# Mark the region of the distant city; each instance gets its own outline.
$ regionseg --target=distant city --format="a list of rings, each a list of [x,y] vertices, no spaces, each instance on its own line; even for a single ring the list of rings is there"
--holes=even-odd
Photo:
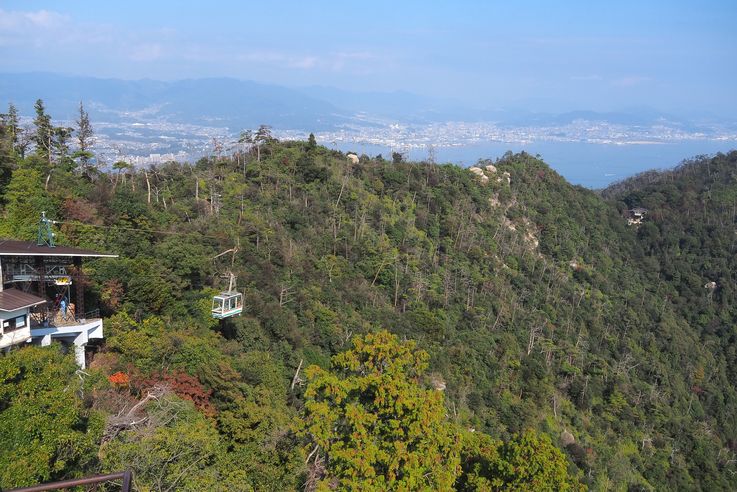
[[[314,132],[317,141],[325,146],[342,149],[385,148],[387,152],[414,153],[436,149],[461,147],[493,142],[521,146],[544,142],[559,142],[614,145],[654,145],[668,143],[709,141],[737,145],[737,128],[713,125],[692,130],[687,130],[666,121],[646,126],[633,126],[599,121],[577,120],[561,126],[516,126],[502,125],[492,122],[453,122],[421,124],[390,123],[363,125],[358,122],[334,130]],[[243,149],[238,140],[240,131],[226,127],[204,126],[155,120],[135,123],[97,121],[93,122],[96,133],[94,151],[101,164],[110,165],[119,160],[138,166],[146,166],[170,161],[193,162],[203,157],[231,153]],[[280,140],[306,140],[310,132],[302,129],[273,129],[273,135]]]
[[[247,149],[239,140],[240,132],[265,124],[273,126],[272,135],[281,140],[306,140],[311,131],[319,143],[334,149],[390,158],[395,151],[410,159],[472,165],[479,159],[496,158],[508,150],[539,153],[547,163],[573,183],[596,188],[647,169],[670,167],[686,158],[737,148],[737,119],[718,115],[706,112],[673,114],[646,107],[608,112],[581,110],[562,112],[543,112],[533,108],[477,107],[455,101],[422,96],[403,92],[348,92],[328,87],[289,87],[225,78],[171,81],[104,79],[43,73],[0,74],[0,102],[15,103],[25,124],[31,126],[35,100],[42,98],[55,124],[73,126],[81,100],[88,111],[97,137],[93,149],[101,168],[122,160],[140,168],[172,161],[193,163],[205,156],[226,155]]]

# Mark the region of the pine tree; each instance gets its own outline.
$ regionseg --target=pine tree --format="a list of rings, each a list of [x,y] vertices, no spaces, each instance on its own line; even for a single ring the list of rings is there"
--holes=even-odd
[[[14,125],[12,119],[12,111],[9,110],[9,113],[0,115],[0,193],[2,193],[10,178],[12,170],[15,165],[15,155],[13,141],[13,137]],[[11,110],[13,109],[11,104]]]
[[[254,137],[254,143],[256,144],[257,152],[257,161],[260,162],[261,158],[261,146],[269,143],[275,140],[271,133],[271,127],[268,125],[260,125]]]
[[[72,135],[73,129],[69,127],[53,127],[53,140],[52,142],[53,154],[55,158],[55,162],[59,165],[68,170],[72,169],[74,166],[74,162],[68,154],[69,150],[69,141]]]
[[[36,116],[34,120],[35,129],[36,129],[33,141],[36,146],[36,154],[48,162],[49,166],[51,165],[53,144],[54,130],[51,123],[51,118],[46,112],[44,104],[42,100],[38,99],[34,105]]]
[[[18,141],[19,121],[17,109],[11,102],[8,107],[8,113],[3,115],[2,116],[2,124],[5,128],[8,135],[9,135],[14,149]]]
[[[88,167],[89,162],[93,155],[90,151],[91,146],[94,144],[94,132],[90,122],[88,113],[85,110],[82,101],[80,101],[79,108],[79,119],[76,121],[77,125],[77,134],[78,150],[73,157],[78,158],[84,169]]]

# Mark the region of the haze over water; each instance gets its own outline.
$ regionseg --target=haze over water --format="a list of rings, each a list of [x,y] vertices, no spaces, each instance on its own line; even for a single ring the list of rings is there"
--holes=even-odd
[[[699,155],[730,151],[736,148],[734,141],[721,141],[706,140],[671,143],[635,144],[618,145],[569,142],[542,142],[525,144],[492,142],[454,147],[435,148],[435,161],[439,163],[450,162],[468,167],[473,165],[480,159],[494,159],[500,157],[507,151],[517,152],[524,151],[534,155],[538,153],[545,162],[572,183],[595,189],[603,188],[612,183],[647,170],[672,168],[684,160]],[[381,154],[386,158],[391,158],[392,148],[382,146],[346,143],[337,146],[340,150],[364,153],[373,156]],[[425,160],[429,157],[427,149],[413,149],[406,154],[409,160]]]
[[[407,108],[427,117],[427,98],[437,98],[449,112],[446,120],[473,121],[501,110],[522,120],[515,123],[526,127],[527,112],[562,113],[575,110],[669,115],[668,120],[733,123],[737,108],[737,65],[733,61],[737,51],[736,2],[719,0],[697,2],[623,1],[615,4],[577,1],[484,2],[467,0],[452,3],[378,0],[369,3],[285,2],[276,10],[270,3],[216,2],[67,2],[6,0],[0,6],[0,59],[7,74],[46,72],[131,81],[145,79],[165,81],[227,77],[299,89],[315,97],[329,87],[346,93],[333,92],[327,101],[347,110],[383,112],[396,110],[393,97],[385,98],[382,108],[373,97],[357,98],[355,93],[406,95]],[[495,158],[510,150],[538,154],[571,182],[596,188],[647,169],[671,167],[691,156],[730,150],[735,142],[664,139],[675,143],[643,145],[620,145],[548,142],[517,144],[491,142],[436,149],[436,160],[472,165],[480,158]],[[259,123],[311,131],[310,127],[295,123],[306,101],[285,103],[283,96]],[[213,94],[218,96],[196,108],[196,116],[217,119],[223,114],[201,114],[206,110],[225,113],[216,103],[232,106],[232,94]],[[150,105],[175,112],[199,96],[177,100],[151,100]],[[391,149],[339,142],[341,149],[390,156]],[[0,101],[0,109],[18,98],[19,84],[10,84]],[[75,106],[80,98],[94,111],[95,101],[87,94],[76,94],[68,98]],[[411,159],[426,159],[426,148],[408,152]],[[29,101],[54,95],[39,90],[28,96]],[[319,105],[321,119],[334,112],[334,108]],[[457,109],[461,106],[478,110],[467,114]],[[146,155],[160,151],[145,149],[138,153]]]

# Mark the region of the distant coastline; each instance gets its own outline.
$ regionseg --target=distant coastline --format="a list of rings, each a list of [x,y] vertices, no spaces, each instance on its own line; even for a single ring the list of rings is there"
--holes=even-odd
[[[724,153],[737,148],[737,141],[690,140],[682,142],[662,142],[602,144],[571,142],[534,142],[527,144],[491,142],[453,147],[440,147],[434,148],[436,163],[449,162],[465,166],[473,165],[480,159],[494,159],[501,156],[508,150],[515,152],[525,151],[533,155],[538,154],[554,169],[572,183],[595,189],[603,188],[610,184],[647,170],[672,168],[685,159],[698,155]],[[340,150],[364,153],[373,156],[381,154],[386,158],[391,159],[392,147],[363,144],[339,143],[335,146]],[[428,158],[428,149],[412,149],[407,152],[407,159],[422,161]],[[326,141],[321,143],[330,146]]]

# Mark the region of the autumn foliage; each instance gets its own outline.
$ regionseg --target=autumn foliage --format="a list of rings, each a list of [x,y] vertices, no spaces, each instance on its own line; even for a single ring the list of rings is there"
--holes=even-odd
[[[127,386],[130,382],[130,377],[125,373],[121,371],[119,371],[107,377],[110,383],[116,386]]]
[[[148,377],[138,379],[133,383],[134,388],[141,392],[156,386],[166,386],[180,398],[191,401],[199,410],[206,415],[211,416],[215,414],[215,410],[210,401],[213,390],[205,388],[197,378],[182,372],[169,372],[161,371],[154,373]]]

